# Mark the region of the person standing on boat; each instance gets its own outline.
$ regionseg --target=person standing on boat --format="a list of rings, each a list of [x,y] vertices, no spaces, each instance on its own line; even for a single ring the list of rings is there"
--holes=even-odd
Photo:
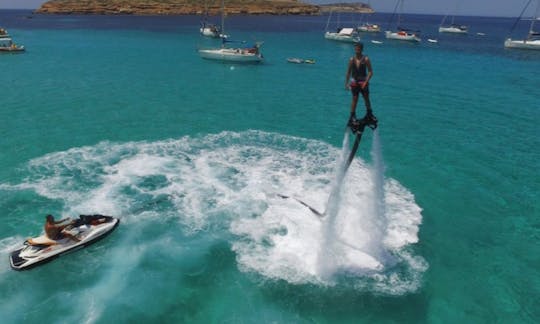
[[[75,221],[73,220],[66,224],[61,224],[70,219],[68,218],[59,221],[55,221],[54,217],[50,214],[46,216],[46,221],[44,227],[46,235],[49,239],[55,240],[59,240],[67,237],[77,242],[81,240],[65,230],[68,226],[72,225]]]
[[[357,42],[354,46],[355,55],[349,60],[345,81],[345,89],[348,90],[350,89],[352,93],[352,100],[350,112],[349,125],[350,125],[356,122],[356,108],[360,92],[362,95],[366,109],[366,116],[363,118],[370,121],[377,121],[372,111],[369,95],[369,81],[373,75],[373,71],[369,57],[363,54],[363,43]]]

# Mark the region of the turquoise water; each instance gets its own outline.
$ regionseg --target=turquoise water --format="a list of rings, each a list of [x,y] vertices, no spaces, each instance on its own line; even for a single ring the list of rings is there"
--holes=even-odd
[[[197,36],[198,17],[118,17],[38,16],[26,20],[25,13],[4,11],[0,17],[16,41],[28,47],[27,54],[0,56],[3,91],[0,107],[0,207],[3,223],[0,232],[0,312],[5,322],[104,322],[361,323],[537,322],[540,318],[539,123],[540,54],[502,49],[502,39],[512,20],[468,17],[471,30],[485,32],[486,36],[449,37],[433,34],[440,17],[414,16],[409,18],[430,37],[439,37],[439,45],[375,44],[365,41],[375,74],[371,84],[372,102],[380,123],[377,135],[368,130],[340,191],[340,203],[333,217],[321,220],[295,201],[280,199],[277,194],[292,195],[324,211],[337,177],[351,95],[342,88],[346,65],[353,48],[322,39],[326,17],[229,17],[230,33],[239,38],[264,40],[265,64],[247,66],[220,64],[200,59],[195,49],[213,44]],[[40,234],[46,213],[67,217],[87,212],[119,216],[122,225],[104,241],[26,272],[15,272],[9,268],[8,255],[28,237]],[[287,64],[286,57],[315,58],[316,65]]]

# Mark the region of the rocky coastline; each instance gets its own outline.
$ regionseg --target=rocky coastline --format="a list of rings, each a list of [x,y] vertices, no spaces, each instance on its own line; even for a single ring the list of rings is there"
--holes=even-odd
[[[211,15],[218,15],[221,11],[221,1],[216,0],[193,0],[71,0],[51,0],[44,3],[35,13],[46,14],[91,14],[114,15],[201,15],[207,13]],[[239,14],[254,15],[318,15],[330,11],[372,13],[372,9],[365,4],[361,3],[352,4],[348,3],[324,5],[315,5],[297,0],[226,0],[225,14],[235,15]]]

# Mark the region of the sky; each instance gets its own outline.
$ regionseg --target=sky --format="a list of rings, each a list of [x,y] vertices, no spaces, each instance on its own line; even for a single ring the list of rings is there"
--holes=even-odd
[[[477,16],[487,16],[518,17],[528,0],[405,0],[403,12],[408,13],[435,14],[451,14]],[[359,2],[370,3],[376,12],[393,12],[397,0],[303,0],[304,2],[316,4],[346,2]],[[37,9],[46,0],[0,0],[0,9],[13,9],[17,8],[32,9]]]

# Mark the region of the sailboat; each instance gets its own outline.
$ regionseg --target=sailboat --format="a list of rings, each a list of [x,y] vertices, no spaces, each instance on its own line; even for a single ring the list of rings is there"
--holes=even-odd
[[[239,41],[229,40],[224,34],[224,15],[225,17],[224,8],[224,0],[222,0],[221,9],[221,29],[222,33],[221,37],[222,43],[221,48],[203,49],[198,50],[200,56],[205,59],[214,60],[225,62],[244,63],[258,63],[263,61],[263,56],[259,49],[262,45],[262,42],[257,42],[251,46],[237,47],[226,47],[227,43],[235,43]],[[242,44],[246,42],[238,42]]]
[[[326,30],[324,35],[325,39],[343,42],[355,43],[360,41],[360,38],[355,29],[356,28],[344,28],[340,27],[339,16],[339,11],[338,13],[337,24],[338,26],[335,32],[328,31],[329,26],[332,16],[332,11],[331,11],[328,18],[325,30]]]
[[[529,30],[526,38],[522,40],[514,40],[510,38],[507,38],[504,43],[505,48],[530,49],[536,50],[540,50],[540,32],[535,32],[534,29],[535,22],[538,21],[539,15],[540,4],[540,0],[537,0],[537,6],[535,14],[531,19]],[[513,26],[512,31],[513,31],[519,21],[521,20],[524,13],[532,1],[533,0],[529,0],[516,21]]]
[[[380,27],[379,25],[370,23],[367,20],[364,22],[361,21],[361,26],[360,24],[357,28],[357,31],[361,32],[365,32],[376,33],[380,32]],[[368,3],[368,5],[371,9],[371,5],[369,0]],[[361,16],[362,18],[368,14],[362,14]]]
[[[468,32],[468,27],[464,25],[459,25],[454,22],[455,18],[455,14],[453,14],[451,18],[451,20],[450,25],[446,25],[446,27],[444,24],[448,16],[449,15],[444,16],[439,27],[439,33],[446,33],[463,34],[467,34]],[[457,3],[456,6],[456,10],[455,10],[457,13]]]
[[[201,24],[200,31],[201,35],[209,37],[217,38],[221,37],[221,32],[219,27],[214,24],[208,22],[208,4],[205,0],[205,14],[204,18],[201,22]]]
[[[454,16],[452,16],[451,24],[448,26],[444,26],[444,22],[445,22],[447,16],[445,16],[442,21],[440,26],[439,27],[439,33],[448,33],[463,34],[467,34],[468,32],[468,27],[464,25],[455,24],[454,21]]]
[[[404,0],[398,0],[395,7],[392,17],[394,16],[399,7],[398,17],[397,24],[397,30],[393,31],[385,31],[385,37],[388,39],[399,40],[403,41],[416,42],[420,42],[421,38],[417,35],[418,31],[412,31],[408,29],[404,28],[400,26],[401,18],[401,13],[403,10],[403,6]]]

